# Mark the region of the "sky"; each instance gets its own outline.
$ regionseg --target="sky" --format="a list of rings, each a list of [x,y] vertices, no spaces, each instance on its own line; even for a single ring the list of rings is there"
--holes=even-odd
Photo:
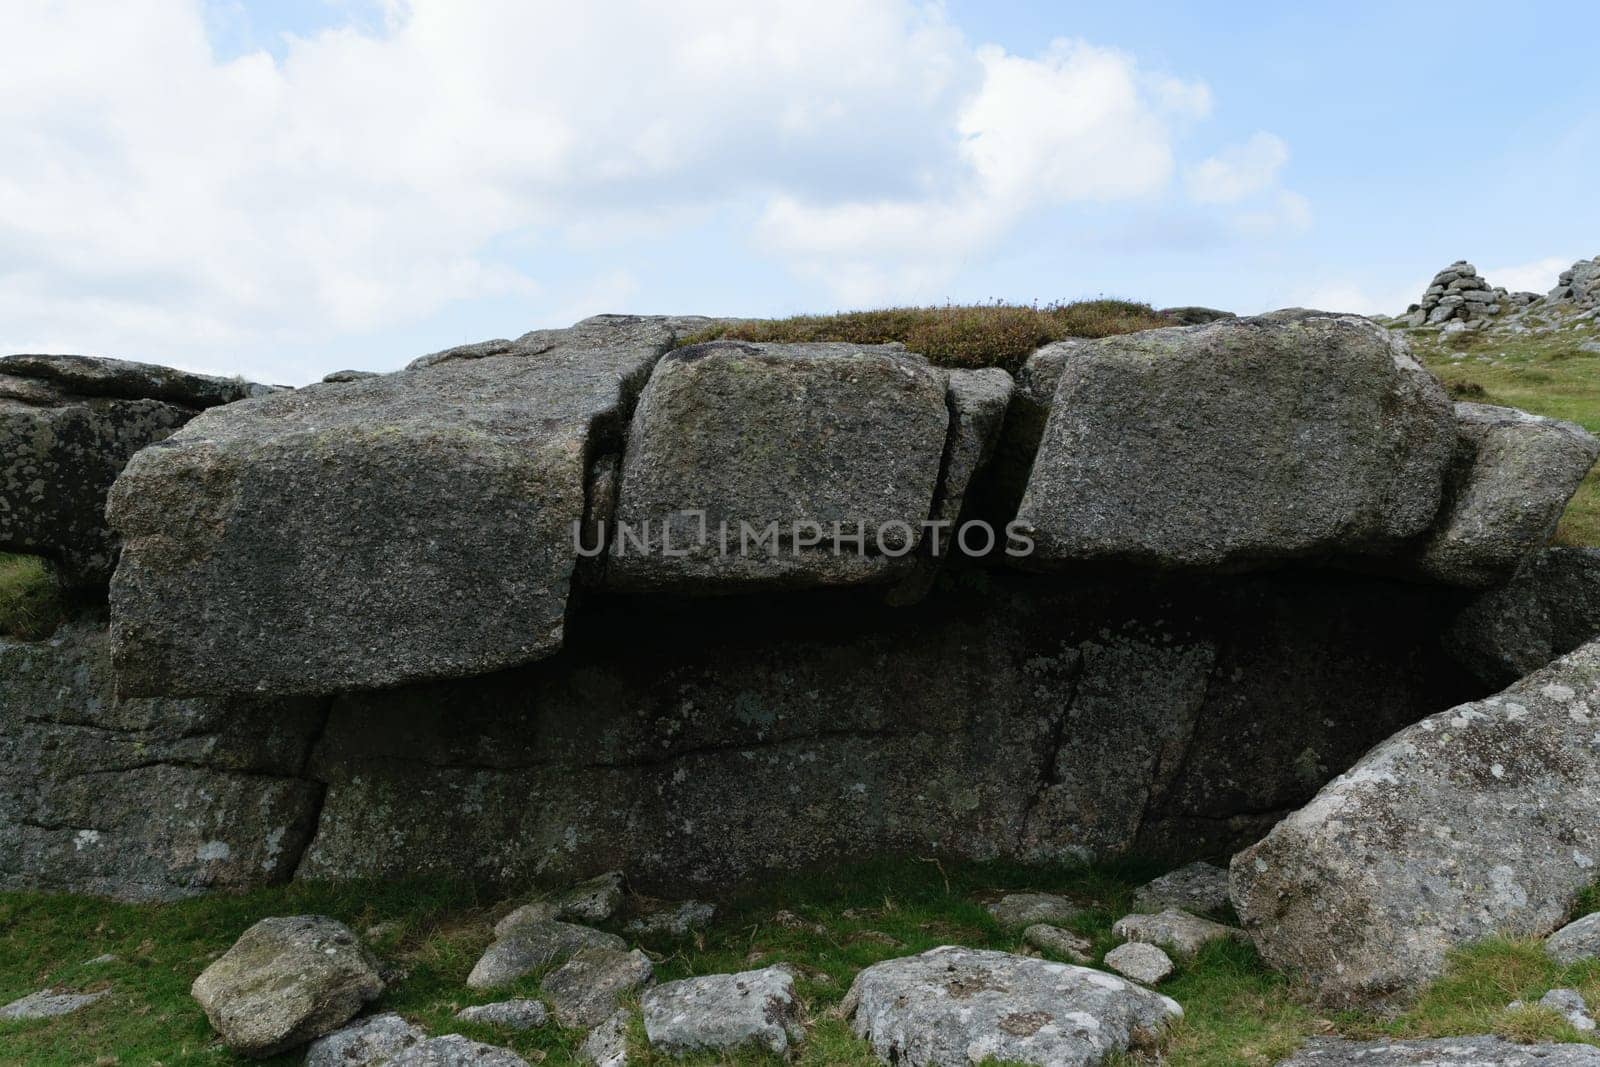
[[[1444,264],[1467,257],[1496,285],[1545,291],[1572,261],[1600,254],[1600,62],[1600,5],[1452,3],[1297,4],[682,0],[0,0],[0,352],[87,352],[297,385],[342,368],[390,370],[425,352],[612,312],[769,316],[912,303],[1069,300],[1100,295],[1252,312],[1294,305],[1369,313],[1402,311]]]

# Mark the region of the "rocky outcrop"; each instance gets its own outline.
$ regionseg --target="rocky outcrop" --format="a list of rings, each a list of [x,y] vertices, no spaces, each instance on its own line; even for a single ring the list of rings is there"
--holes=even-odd
[[[1590,260],[1580,260],[1559,276],[1556,286],[1548,294],[1547,298],[1551,303],[1571,304],[1586,309],[1600,306],[1600,255]]]
[[[65,626],[48,642],[0,642],[0,888],[87,892],[141,900],[178,898],[213,888],[236,888],[287,881],[313,833],[323,787],[300,776],[325,716],[322,705],[248,698],[222,701],[116,698],[104,621],[86,617]]]
[[[1591,643],[1495,696],[1431,716],[1386,741],[1232,862],[1232,902],[1266,961],[1304,976],[1327,1004],[1341,1006],[1402,1004],[1441,970],[1450,949],[1493,935],[1545,935],[1563,922],[1583,889],[1594,881],[1600,856],[1600,824],[1592,817],[1600,798],[1600,643]]]
[[[249,928],[229,950],[196,978],[190,991],[223,1040],[231,1050],[256,1059],[278,1054],[338,1029],[385,989],[374,959],[342,924],[320,915],[264,919]]]
[[[1428,529],[1438,512],[1446,468],[1455,448],[1456,426],[1445,391],[1410,355],[1403,341],[1364,319],[1312,316],[1298,321],[1242,320],[1111,337],[1074,348],[1064,364],[1018,516],[1038,545],[1025,564],[1038,567],[1102,560],[1165,568],[1244,568],[1298,558],[1386,553]]]
[[[1435,275],[1418,304],[1413,305],[1407,311],[1407,325],[1414,327],[1430,326],[1438,327],[1457,322],[1463,327],[1479,326],[1514,307],[1523,307],[1538,298],[1536,293],[1509,293],[1505,288],[1492,288],[1485,279],[1479,276],[1475,267],[1464,260],[1459,260]]]
[[[1516,409],[1460,402],[1454,406],[1459,434],[1456,463],[1448,484],[1443,515],[1421,550],[1419,566],[1424,574],[1439,581],[1486,587],[1505,582],[1528,555],[1548,544],[1568,502],[1600,455],[1600,441],[1573,423],[1527,414]]]
[[[1555,547],[1531,555],[1509,582],[1478,597],[1462,610],[1445,634],[1446,645],[1464,667],[1490,687],[1504,687],[1600,635],[1600,549]]]
[[[266,393],[266,387],[125,361],[77,356],[0,356],[0,548],[46,556],[58,563],[67,579],[77,585],[104,585],[116,561],[117,541],[103,517],[107,492],[130,458],[144,447],[168,437],[203,409]]]
[[[1133,1046],[1152,1044],[1169,1022],[1183,1015],[1178,1003],[1101,971],[998,952],[946,946],[919,955],[877,963],[860,971],[839,1010],[882,1062],[913,1067],[957,1067],[990,1060],[1054,1067],[1089,1067]]]

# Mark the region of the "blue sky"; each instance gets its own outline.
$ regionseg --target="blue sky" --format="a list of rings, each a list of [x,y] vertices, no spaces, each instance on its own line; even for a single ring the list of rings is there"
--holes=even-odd
[[[338,367],[391,368],[425,351],[613,311],[767,315],[902,302],[1069,299],[1099,294],[1254,311],[1292,304],[1398,312],[1441,265],[1468,256],[1497,284],[1547,289],[1565,264],[1600,252],[1600,211],[1591,187],[1600,169],[1600,12],[1591,5],[1386,4],[1292,5],[910,3],[897,0],[553,4],[475,0],[130,1],[117,5],[0,0],[0,142],[12,162],[0,177],[0,351],[89,351],[299,384]]]

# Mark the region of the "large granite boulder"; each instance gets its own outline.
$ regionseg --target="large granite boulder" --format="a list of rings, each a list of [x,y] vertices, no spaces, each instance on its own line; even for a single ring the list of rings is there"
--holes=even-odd
[[[858,1036],[868,1041],[880,1061],[912,1067],[959,1067],[992,1060],[1049,1067],[1089,1067],[1131,1047],[1153,1044],[1167,1024],[1183,1015],[1177,1002],[1099,970],[992,951],[946,946],[914,956],[874,964],[859,972],[840,1009]]]
[[[209,412],[130,464],[111,493],[108,514],[127,542],[111,591],[115,659],[124,691],[136,694],[327,693],[487,672],[540,658],[560,647],[576,553],[575,528],[586,515],[589,462],[619,441],[632,399],[671,338],[671,330],[644,330],[632,321],[607,345],[591,333],[530,350],[450,361],[355,382],[310,387]]]
[[[1112,337],[1074,347],[1066,358],[1018,516],[1037,544],[1025,563],[1040,567],[1103,559],[1172,568],[1241,568],[1291,559],[1388,553],[1428,528],[1439,509],[1446,467],[1454,452],[1457,426],[1443,387],[1411,357],[1403,339],[1363,319],[1331,315],[1233,320]]]
[[[1600,548],[1553,547],[1534,553],[1506,584],[1482,594],[1460,611],[1445,633],[1445,644],[1462,665],[1489,686],[1504,687],[1600,635]]]
[[[898,347],[831,344],[773,345],[714,342],[677,350],[660,363],[639,400],[624,458],[606,582],[617,589],[681,589],[695,592],[849,584],[881,580],[908,569],[934,504],[949,422],[946,373]]]
[[[1278,1067],[1600,1067],[1600,1049],[1584,1044],[1518,1044],[1493,1035],[1422,1040],[1349,1041],[1337,1039],[1315,1039],[1281,1063]]]
[[[46,556],[56,561],[69,581],[81,585],[102,585],[109,579],[116,560],[117,540],[103,517],[108,489],[131,457],[139,450],[172,434],[205,408],[269,392],[265,387],[144,364],[79,356],[0,356],[0,548]]]
[[[230,1050],[256,1058],[275,1055],[337,1030],[384,990],[376,962],[344,925],[322,915],[266,918],[249,928],[229,950],[196,978],[190,991]]]
[[[325,722],[325,708],[301,701],[240,698],[225,700],[117,699],[111,669],[108,637],[102,620],[84,618],[64,625],[50,640],[31,643],[0,641],[0,889],[97,893],[132,900],[168,900],[216,888],[237,888],[288,881],[312,833],[323,789],[301,776],[310,746]]]
[[[1568,501],[1600,455],[1600,441],[1575,424],[1528,414],[1511,408],[1462,403],[1455,406],[1459,435],[1458,456],[1447,486],[1443,517],[1420,549],[1419,568],[1428,577],[1455,584],[1481,586],[1502,584],[1531,553],[1549,543]]]
[[[1441,970],[1451,948],[1497,934],[1528,936],[1548,934],[1563,922],[1583,889],[1594,882],[1600,854],[1600,703],[1600,642],[1591,643],[1495,696],[1430,716],[1384,742],[1231,863],[1232,899],[1243,924],[1268,963],[1304,976],[1327,1005],[1384,1006],[1404,1003]]]

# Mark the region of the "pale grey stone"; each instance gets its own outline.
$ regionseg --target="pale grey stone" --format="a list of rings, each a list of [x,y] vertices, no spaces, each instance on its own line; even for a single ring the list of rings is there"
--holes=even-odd
[[[589,948],[627,949],[621,937],[586,927],[557,921],[529,921],[512,926],[492,943],[475,965],[467,980],[467,985],[474,989],[486,989],[504,985],[539,969],[565,961],[581,950]]]
[[[1578,1032],[1588,1032],[1596,1030],[1596,1022],[1589,1012],[1588,1006],[1581,992],[1568,988],[1551,990],[1539,999],[1534,1006],[1548,1010],[1559,1015]],[[1518,1011],[1530,1006],[1519,1000],[1508,1005],[1507,1011]]]
[[[949,423],[946,373],[897,347],[838,344],[763,345],[720,341],[676,350],[660,362],[640,398],[624,454],[617,523],[606,568],[606,584],[623,590],[674,589],[699,593],[753,589],[862,584],[908,572],[934,502]],[[865,547],[841,540],[863,530]],[[772,523],[776,538],[754,543]],[[722,530],[728,530],[728,552],[722,549]]]
[[[1312,315],[1295,319],[1265,317],[1143,332],[1089,342],[1066,359],[1018,518],[1037,545],[1019,564],[1041,568],[1097,559],[1176,568],[1241,568],[1312,556],[1383,554],[1428,528],[1440,506],[1445,471],[1456,446],[1455,419],[1443,387],[1411,357],[1404,339],[1362,318]]]
[[[1113,934],[1128,941],[1145,943],[1166,948],[1179,959],[1191,958],[1208,943],[1217,940],[1244,940],[1243,931],[1175,909],[1169,909],[1155,914],[1132,914],[1119,919],[1113,926]]]
[[[1172,960],[1163,950],[1151,944],[1139,942],[1129,942],[1113,949],[1104,957],[1104,964],[1122,975],[1146,985],[1158,984],[1173,973],[1174,967]]]
[[[875,964],[860,972],[840,1008],[858,1036],[868,1041],[879,1060],[909,1067],[964,1067],[987,1058],[1042,1067],[1089,1067],[1131,1047],[1153,1044],[1168,1022],[1183,1015],[1177,1002],[1101,971],[992,951],[946,946],[915,956]]]
[[[651,1045],[675,1056],[701,1051],[722,1051],[751,1046],[785,1057],[805,1039],[799,1006],[794,994],[792,973],[780,966],[738,973],[707,975],[667,983],[647,991],[640,1002],[647,1035]]]
[[[1016,893],[1006,895],[989,905],[987,909],[997,922],[1008,928],[1021,928],[1040,923],[1062,924],[1071,922],[1084,911],[1083,907],[1065,896],[1045,893]]]
[[[306,1052],[304,1067],[377,1067],[388,1062],[399,1053],[425,1040],[427,1034],[395,1013],[386,1013],[358,1020],[311,1043]]]
[[[714,904],[692,900],[673,905],[668,905],[631,920],[626,927],[632,933],[648,936],[659,935],[682,937],[709,924],[713,919],[717,910]]]
[[[1580,961],[1600,958],[1600,912],[1595,912],[1566,925],[1551,935],[1545,942],[1546,952],[1551,958],[1565,966],[1570,966]]]
[[[1231,863],[1232,900],[1248,933],[1270,965],[1299,973],[1330,1007],[1403,1004],[1442,969],[1450,949],[1494,935],[1539,936],[1556,929],[1594,878],[1600,857],[1600,703],[1600,641],[1585,646],[1500,693],[1426,718],[1384,742]]]
[[[1455,584],[1482,586],[1503,583],[1531,553],[1549,543],[1569,500],[1600,455],[1600,441],[1575,424],[1533,415],[1509,408],[1459,402],[1455,407],[1459,436],[1457,458],[1447,484],[1445,508],[1441,520],[1421,549],[1418,565],[1426,576]]]
[[[1024,941],[1035,948],[1066,957],[1074,963],[1088,964],[1093,962],[1093,943],[1089,938],[1058,926],[1042,923],[1037,923],[1026,928],[1023,932]]]
[[[628,1026],[630,1016],[626,1010],[619,1010],[599,1026],[592,1030],[579,1049],[579,1057],[583,1062],[599,1067],[626,1067],[628,1060]]]
[[[385,990],[375,960],[344,925],[322,915],[265,918],[245,931],[234,945],[195,979],[190,992],[229,1048],[243,1055],[263,1058],[291,1049],[339,1028]]]
[[[470,1006],[457,1012],[455,1017],[461,1021],[499,1027],[515,1031],[523,1031],[544,1026],[549,1019],[549,1011],[541,1001],[526,999],[514,999],[501,1002]]]
[[[603,922],[613,917],[622,905],[624,891],[624,876],[619,872],[608,872],[590,879],[563,892],[554,901],[559,919],[585,923]]]
[[[566,1027],[591,1027],[601,1023],[616,1011],[622,998],[649,984],[653,977],[653,968],[648,958],[640,951],[609,947],[582,948],[543,979],[541,990],[555,1016]]]
[[[41,991],[18,999],[0,1008],[0,1021],[27,1021],[54,1018],[73,1013],[98,1001],[109,995],[109,991],[80,993]]]
[[[384,1067],[529,1067],[527,1061],[510,1050],[473,1041],[459,1035],[446,1035],[421,1042],[403,1051],[387,1063]]]
[[[1152,880],[1135,890],[1134,903],[1135,910],[1148,913],[1175,907],[1192,913],[1215,913],[1228,904],[1228,871],[1202,860],[1188,865]]]
[[[548,922],[558,918],[559,908],[554,901],[542,900],[519,906],[495,924],[494,933],[496,938],[506,937],[516,927],[527,924]]]
[[[1600,1067],[1600,1047],[1574,1044],[1516,1044],[1497,1037],[1481,1036],[1408,1041],[1385,1040],[1360,1042],[1335,1039],[1315,1039],[1283,1062],[1278,1067]]]

